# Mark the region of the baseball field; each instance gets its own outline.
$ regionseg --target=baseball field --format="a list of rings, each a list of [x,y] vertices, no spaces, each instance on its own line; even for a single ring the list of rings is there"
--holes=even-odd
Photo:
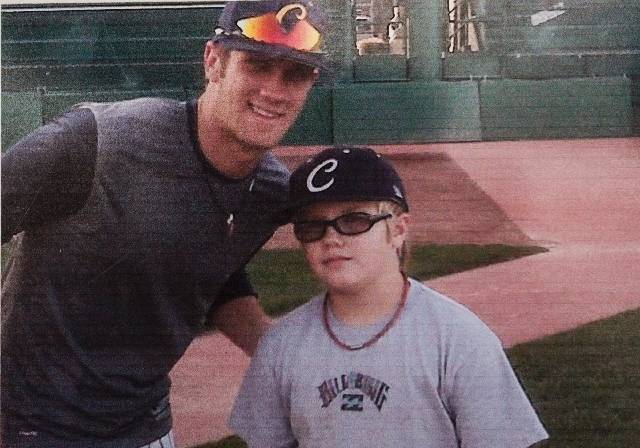
[[[514,368],[551,436],[549,447],[625,448],[638,446],[640,435],[640,294],[640,138],[616,139],[470,143],[376,148],[389,156],[406,180],[412,208],[414,257],[412,274],[475,311],[501,338]],[[218,335],[212,335],[196,341],[172,373],[176,437],[182,447],[240,447],[244,444],[230,433],[225,421],[248,359]],[[251,269],[267,309],[276,316],[310,295],[319,287],[308,278],[288,228],[281,229],[267,246],[273,251],[260,253]],[[318,148],[284,148],[280,155],[293,167]]]
[[[480,316],[502,339],[510,360],[551,437],[548,447],[629,448],[640,446],[640,183],[640,138],[452,144],[376,148],[390,158],[406,180],[413,218],[411,275],[466,305]],[[244,447],[244,443],[230,432],[225,422],[248,359],[220,335],[214,334],[197,339],[172,372],[172,402],[178,446],[203,448]],[[267,312],[277,317],[296,306],[321,288],[306,269],[289,228],[282,228],[249,266]],[[289,166],[295,166],[319,148],[283,148],[280,153]]]

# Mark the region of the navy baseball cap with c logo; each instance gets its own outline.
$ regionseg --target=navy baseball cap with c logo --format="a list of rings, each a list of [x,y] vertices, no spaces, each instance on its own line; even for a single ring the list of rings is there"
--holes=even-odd
[[[405,188],[397,172],[391,164],[371,148],[363,147],[336,146],[324,150],[292,172],[289,184],[289,200],[281,222],[290,222],[296,211],[303,207],[320,202],[365,201],[390,201],[399,204],[405,212],[409,210]]]
[[[283,58],[331,72],[332,68],[326,57],[326,53],[323,49],[326,31],[327,19],[323,10],[311,0],[241,0],[228,2],[221,13],[215,33],[211,40],[219,43],[226,48],[233,50],[251,51],[264,54],[274,58]]]

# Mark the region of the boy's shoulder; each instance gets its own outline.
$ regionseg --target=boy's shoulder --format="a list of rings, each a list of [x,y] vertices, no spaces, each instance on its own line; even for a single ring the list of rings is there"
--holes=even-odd
[[[444,314],[450,314],[457,317],[465,317],[476,316],[467,307],[457,301],[442,293],[415,279],[411,278],[409,279],[411,287],[409,294],[410,294],[410,301],[415,305],[428,309],[432,312],[436,312]]]
[[[474,334],[478,336],[483,335],[491,337],[495,337],[493,331],[484,323],[482,319],[471,310],[459,302],[445,295],[414,279],[411,279],[411,286],[409,306],[409,313],[416,319],[423,322],[430,322],[428,324],[448,333],[459,333]]]
[[[288,339],[297,334],[301,334],[306,332],[314,322],[319,322],[321,317],[321,310],[322,302],[324,298],[324,293],[313,297],[308,301],[281,317],[267,332],[263,338],[266,340],[273,342],[284,339]]]

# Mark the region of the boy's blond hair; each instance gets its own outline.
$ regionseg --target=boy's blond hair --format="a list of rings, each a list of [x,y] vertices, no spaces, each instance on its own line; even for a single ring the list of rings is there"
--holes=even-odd
[[[395,219],[406,212],[400,204],[390,201],[380,201],[378,204],[378,213],[390,213],[392,216],[391,220]],[[406,238],[401,246],[397,251],[399,262],[399,267],[401,272],[406,273],[408,267],[410,256],[410,246],[408,241]],[[387,236],[390,241],[391,238],[391,225],[390,220],[385,220],[385,223],[387,231]]]

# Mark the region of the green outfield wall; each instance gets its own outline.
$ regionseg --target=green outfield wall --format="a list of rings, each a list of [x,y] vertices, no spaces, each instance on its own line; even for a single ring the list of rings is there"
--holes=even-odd
[[[635,0],[564,0],[564,14],[533,27],[531,17],[550,4],[543,0],[469,0],[475,9],[473,19],[483,31],[482,47],[477,51],[450,52],[447,47],[446,8],[445,0],[404,0],[408,17],[408,54],[359,54],[356,50],[355,12],[348,0],[324,0],[333,25],[326,40],[328,53],[337,70],[333,79],[323,75],[301,116],[285,140],[287,144],[382,143],[595,137],[640,135],[640,3]],[[105,5],[57,7],[2,5],[2,148],[79,101],[107,101],[144,96],[165,96],[187,100],[198,94],[202,83],[202,49],[225,2],[180,3]]]

